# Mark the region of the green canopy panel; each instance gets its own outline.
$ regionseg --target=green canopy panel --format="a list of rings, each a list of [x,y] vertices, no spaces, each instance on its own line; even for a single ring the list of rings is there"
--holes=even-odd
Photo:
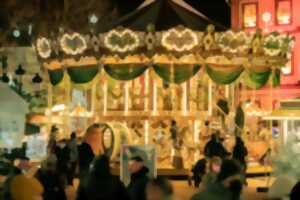
[[[98,66],[86,66],[82,67],[71,67],[67,69],[67,71],[69,75],[72,82],[76,84],[84,84],[89,82],[93,80],[96,76],[98,74],[99,68]]]
[[[172,66],[165,64],[157,64],[153,66],[153,67],[157,75],[163,79],[165,81],[169,83],[173,83],[180,84],[188,80],[198,73],[198,72],[201,68],[201,65],[182,64],[183,65],[175,64],[174,63],[173,68],[172,70]]]
[[[276,87],[280,85],[281,79],[280,80],[281,74],[281,70],[280,69],[276,69],[274,74],[272,82],[274,88],[275,87]]]
[[[208,65],[206,65],[206,69],[207,73],[212,80],[218,84],[230,84],[234,82],[241,74],[244,70],[245,69],[241,66],[229,70],[227,69],[224,70],[224,68],[211,67]]]
[[[116,80],[121,80],[125,81],[132,80],[142,75],[148,68],[149,67],[144,65],[130,64],[120,64],[116,65],[105,65],[104,68],[105,72],[112,78]]]
[[[64,75],[64,73],[63,69],[58,69],[54,70],[48,70],[49,78],[52,85],[55,86],[59,84],[63,79]]]
[[[271,69],[268,70],[264,72],[256,72],[252,70],[249,70],[246,74],[245,78],[245,82],[247,86],[253,89],[259,89],[263,87],[268,81],[271,74]],[[278,84],[278,81],[274,81],[274,78],[273,81],[275,82],[272,82]],[[280,83],[280,80],[279,81]]]

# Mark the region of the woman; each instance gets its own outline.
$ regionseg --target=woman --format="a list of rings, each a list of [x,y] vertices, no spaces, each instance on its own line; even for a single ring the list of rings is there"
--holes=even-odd
[[[84,182],[80,184],[78,191],[77,200],[117,200],[121,199],[124,200],[129,200],[129,196],[122,182],[117,178],[113,177],[110,171],[109,160],[108,156],[102,155],[93,162],[91,171],[87,178]]]
[[[208,170],[206,174],[204,175],[203,180],[200,185],[200,191],[204,191],[206,187],[216,182],[218,174],[220,171],[221,166],[222,162],[222,159],[219,157],[214,157],[209,161],[208,166]]]

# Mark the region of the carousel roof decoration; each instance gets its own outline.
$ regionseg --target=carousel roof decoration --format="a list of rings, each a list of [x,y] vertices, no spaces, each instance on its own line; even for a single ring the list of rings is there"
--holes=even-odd
[[[263,87],[272,76],[274,86],[280,84],[280,67],[284,67],[290,58],[292,49],[294,45],[294,39],[291,35],[280,34],[276,32],[264,34],[260,29],[253,33],[229,30],[218,32],[222,28],[181,0],[151,0],[146,2],[135,11],[114,24],[118,27],[103,33],[88,32],[83,33],[60,30],[56,37],[52,35],[48,38],[44,36],[36,39],[35,45],[38,56],[49,73],[50,81],[55,86],[63,80],[66,71],[72,82],[81,84],[90,82],[102,69],[112,78],[118,80],[131,80],[140,76],[148,69],[152,67],[157,75],[165,81],[178,84],[185,82],[199,72],[202,67],[212,80],[219,84],[230,84],[244,74],[249,87],[256,89]],[[167,22],[165,27],[160,21]],[[165,20],[171,16],[173,20]]]
[[[210,19],[206,16],[195,9],[187,3],[182,0],[146,0],[140,7],[131,13],[121,18],[116,23],[115,22],[111,28],[115,28],[121,26],[129,28],[136,31],[143,31],[147,30],[148,24],[153,24],[156,28],[157,31],[167,30],[171,28],[179,25],[183,25],[191,29],[196,30],[204,30],[208,24],[212,24],[216,26],[217,30],[226,30],[227,28],[222,25],[215,22]]]

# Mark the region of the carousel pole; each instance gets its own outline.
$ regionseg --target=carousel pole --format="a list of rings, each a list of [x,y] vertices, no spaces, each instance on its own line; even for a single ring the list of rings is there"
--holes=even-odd
[[[146,96],[144,99],[145,104],[144,105],[144,111],[146,111],[146,113],[149,109],[149,98],[148,100],[149,92],[149,70],[150,69],[146,70],[144,82],[145,88],[144,87],[145,92],[145,96]]]
[[[226,99],[229,99],[230,93],[230,85],[225,85],[225,95]]]
[[[213,107],[212,96],[212,81],[213,80],[209,79],[208,92],[208,113],[210,117],[212,114]]]
[[[47,127],[49,131],[49,134],[51,129],[52,123],[52,115],[53,99],[53,88],[50,82],[48,84],[47,90],[48,90],[47,94],[48,92],[48,97],[47,99],[49,112],[48,115],[48,127]]]
[[[183,115],[186,115],[187,113],[187,82],[184,82],[182,85],[183,92],[182,99],[182,109]]]
[[[64,129],[65,133],[64,135],[66,138],[66,133],[70,133],[69,126],[70,128],[70,118],[69,114],[70,114],[69,106],[68,106],[70,102],[71,85],[69,78],[66,78],[64,83],[65,85],[66,90],[64,91],[66,91],[65,95],[66,95],[65,101],[65,105],[64,118],[63,116],[64,120]]]
[[[145,145],[148,145],[149,141],[149,122],[147,118],[144,122],[145,134],[144,138],[145,136],[144,141]]]
[[[93,81],[92,86],[92,92],[91,107],[91,112],[94,113],[95,109],[96,95],[96,86],[97,84],[96,83],[98,82],[98,79],[96,79],[97,81]]]
[[[107,99],[108,97],[107,92],[108,88],[107,83],[107,78],[104,78],[103,91],[103,115],[106,115],[107,113]]]
[[[127,115],[129,110],[129,84],[127,80],[125,83],[125,88],[124,86],[125,92],[124,105],[124,109],[125,115]]]
[[[153,109],[152,111],[154,115],[157,113],[157,83],[155,78],[154,77],[153,75],[153,97],[152,95],[153,100],[152,98],[153,104]]]

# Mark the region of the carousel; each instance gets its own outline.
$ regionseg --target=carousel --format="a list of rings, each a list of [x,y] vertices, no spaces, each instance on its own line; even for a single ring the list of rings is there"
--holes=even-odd
[[[187,169],[203,155],[203,147],[212,132],[219,130],[222,137],[227,138],[245,134],[244,112],[253,116],[257,110],[251,105],[254,101],[243,98],[241,90],[245,89],[257,90],[263,87],[277,87],[280,83],[280,68],[289,61],[294,41],[291,36],[275,32],[265,33],[261,30],[251,33],[243,31],[228,30],[209,19],[182,1],[176,0],[158,1],[147,1],[135,11],[114,23],[104,32],[91,23],[89,32],[77,32],[59,27],[57,32],[37,36],[33,46],[41,66],[42,83],[36,79],[36,93],[41,93],[38,97],[47,103],[45,109],[36,109],[33,105],[28,120],[44,127],[46,133],[55,125],[59,130],[59,138],[69,137],[71,132],[76,132],[79,137],[84,135],[86,128],[93,123],[103,124],[101,135],[93,149],[96,154],[106,153],[110,155],[113,162],[118,162],[121,146],[125,144],[138,145],[152,145],[156,146],[157,167],[163,169]],[[173,157],[183,157],[181,165],[173,162]],[[260,117],[268,114],[273,110],[264,110],[259,113]],[[174,128],[177,134],[170,134]],[[170,10],[166,15],[165,9]]]

